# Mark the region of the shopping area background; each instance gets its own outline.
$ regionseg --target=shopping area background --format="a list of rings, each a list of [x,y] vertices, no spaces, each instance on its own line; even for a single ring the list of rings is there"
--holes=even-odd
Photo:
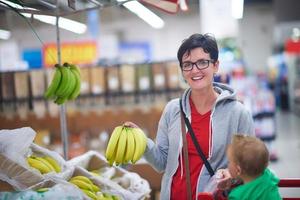
[[[153,28],[121,6],[112,6],[104,9],[87,11],[72,14],[70,18],[81,22],[87,26],[86,32],[79,34],[60,29],[62,62],[71,62],[81,67],[82,79],[81,95],[76,101],[68,102],[66,106],[69,143],[68,158],[72,158],[83,154],[89,150],[95,150],[103,153],[113,128],[128,120],[138,124],[150,138],[155,138],[158,121],[164,106],[170,98],[178,97],[186,86],[181,76],[176,58],[176,52],[183,39],[196,32],[204,33],[209,32],[215,35],[218,41],[220,52],[220,71],[215,77],[215,81],[229,84],[236,90],[239,100],[244,103],[253,116],[256,135],[266,143],[270,153],[270,166],[280,178],[300,178],[300,117],[300,19],[299,10],[300,2],[296,0],[244,0],[244,15],[238,19],[229,16],[230,1],[202,1],[188,2],[188,11],[179,10],[172,15],[149,5],[149,8],[164,20],[164,27],[160,29]],[[57,63],[56,54],[56,45],[57,35],[55,27],[33,19],[32,24],[43,43],[37,38],[30,27],[14,12],[1,9],[0,29],[10,30],[10,37],[5,40],[0,40],[0,78],[1,82],[0,93],[0,129],[11,129],[28,126],[33,128],[37,133],[34,143],[63,154],[60,124],[60,108],[52,102],[44,100],[43,95],[51,78],[54,64]],[[135,171],[148,180],[153,191],[159,191],[161,177],[141,160],[138,166],[125,166],[129,170]],[[281,190],[284,194],[294,196],[300,195],[299,189]]]

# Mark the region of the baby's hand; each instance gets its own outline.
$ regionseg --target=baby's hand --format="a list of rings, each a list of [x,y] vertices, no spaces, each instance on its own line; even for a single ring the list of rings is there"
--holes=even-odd
[[[228,169],[219,169],[216,173],[217,183],[217,187],[218,189],[223,190],[230,189],[231,185],[231,178],[232,180],[231,174],[230,174]]]

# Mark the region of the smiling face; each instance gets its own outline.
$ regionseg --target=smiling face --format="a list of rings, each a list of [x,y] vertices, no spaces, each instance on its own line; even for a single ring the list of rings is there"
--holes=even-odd
[[[193,64],[193,67],[191,71],[182,71],[184,79],[185,79],[190,87],[194,90],[201,90],[206,89],[213,86],[212,85],[214,72],[215,73],[218,71],[219,63],[218,61],[210,62],[208,67],[204,69],[200,70],[196,67],[196,64]],[[200,60],[209,60],[211,61],[211,58],[209,54],[205,52],[202,48],[195,48],[190,51],[190,53],[186,52],[184,54],[182,58],[182,66],[186,63],[194,63]]]

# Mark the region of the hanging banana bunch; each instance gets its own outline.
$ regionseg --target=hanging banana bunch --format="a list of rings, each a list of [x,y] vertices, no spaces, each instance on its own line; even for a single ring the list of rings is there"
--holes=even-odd
[[[64,103],[69,100],[73,100],[77,98],[80,93],[81,85],[80,69],[75,65],[67,63],[64,63],[63,66],[56,64],[54,73],[53,78],[44,95],[45,99],[53,99],[56,104],[60,105]]]

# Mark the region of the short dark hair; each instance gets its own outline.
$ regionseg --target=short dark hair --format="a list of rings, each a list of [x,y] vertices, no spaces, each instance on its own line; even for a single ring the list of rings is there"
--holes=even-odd
[[[179,48],[177,54],[177,56],[180,66],[182,65],[182,58],[185,53],[190,54],[190,51],[196,48],[201,48],[205,51],[204,52],[208,53],[213,61],[216,62],[218,59],[218,48],[216,40],[212,35],[208,34],[194,34],[189,37],[190,38],[185,39]]]
[[[243,135],[239,135],[237,134],[232,137],[232,142],[229,146],[230,149],[231,147],[233,157],[236,163],[237,164],[241,167],[242,173],[247,175],[250,176],[257,176],[262,174],[265,169],[268,165],[269,157],[269,153],[267,148],[263,141],[260,140],[260,139],[253,136]]]

